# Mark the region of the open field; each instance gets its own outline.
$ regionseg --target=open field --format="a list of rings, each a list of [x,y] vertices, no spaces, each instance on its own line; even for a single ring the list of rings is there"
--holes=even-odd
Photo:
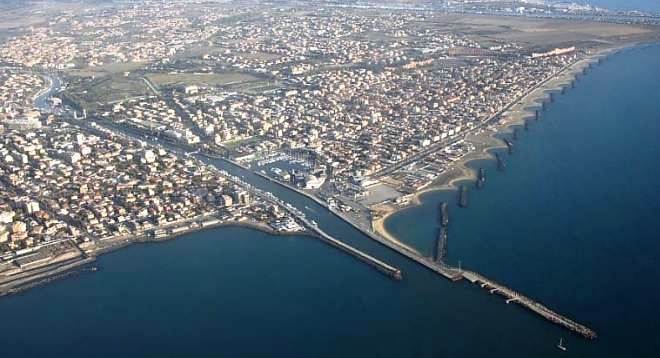
[[[583,43],[602,44],[613,44],[625,41],[643,40],[651,36],[657,36],[657,31],[643,26],[593,22],[583,22],[555,19],[539,19],[519,17],[491,16],[449,14],[437,17],[434,21],[419,23],[420,26],[441,28],[449,32],[461,32],[483,43],[496,42],[515,42],[526,47],[549,47]]]
[[[141,78],[134,78],[115,75],[108,75],[93,79],[89,78],[79,78],[71,82],[64,94],[66,98],[89,110],[97,109],[98,105],[129,98],[153,95],[152,93]]]
[[[72,76],[91,77],[102,77],[110,75],[122,75],[127,72],[131,72],[139,70],[143,68],[146,64],[142,62],[121,62],[117,63],[114,63],[101,66],[88,67],[84,67],[79,69],[74,69],[66,70],[67,74]]]
[[[174,73],[174,74],[158,73],[145,75],[148,79],[158,86],[169,86],[182,84],[191,85],[203,85],[211,87],[224,85],[237,82],[242,83],[255,81],[259,79],[247,74],[233,72],[229,73],[202,73],[198,74],[182,73]]]

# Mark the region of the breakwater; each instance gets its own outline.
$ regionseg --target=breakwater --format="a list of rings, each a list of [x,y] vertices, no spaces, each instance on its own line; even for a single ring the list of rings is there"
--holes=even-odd
[[[548,308],[542,304],[519,293],[505,286],[487,278],[477,273],[469,271],[462,271],[462,276],[471,282],[480,285],[480,287],[488,290],[492,294],[499,294],[505,298],[507,304],[512,303],[516,303],[547,320],[551,322],[559,325],[588,339],[593,339],[597,338],[596,332],[589,328],[566,317]]]
[[[448,242],[448,238],[440,233],[437,254],[435,258],[428,258],[406,247],[393,242],[359,226],[343,214],[330,208],[317,198],[299,190],[295,190],[288,185],[258,173],[251,172],[273,183],[284,187],[315,201],[329,210],[337,217],[343,220],[368,237],[437,274],[453,282],[459,281],[464,278],[472,282],[488,283],[493,289],[498,288],[493,293],[497,292],[509,299],[514,299],[508,302],[516,302],[523,307],[547,320],[577,333],[586,338],[592,339],[597,337],[596,333],[587,327],[567,318],[563,315],[548,308],[542,304],[512,290],[505,286],[472,271],[466,271],[446,264],[443,259]],[[396,279],[400,279],[402,275],[400,270],[337,240],[326,234],[313,223],[304,218],[306,226],[317,231],[326,242],[351,254]],[[464,199],[467,206],[467,193]],[[466,194],[468,189],[463,185]],[[462,199],[459,193],[459,204]],[[247,170],[246,166],[240,169]],[[235,166],[235,163],[227,162]],[[459,190],[460,194],[464,190]]]
[[[475,186],[476,186],[477,189],[483,189],[485,185],[486,179],[486,172],[484,167],[480,168],[479,169]]]
[[[440,203],[440,209],[439,222],[440,226],[438,229],[438,235],[436,244],[435,259],[436,263],[442,264],[447,254],[448,248],[448,237],[449,215],[449,210],[447,202],[444,201]]]
[[[475,272],[452,267],[445,262],[448,250],[449,209],[446,202],[442,201],[439,206],[439,214],[438,219],[439,225],[434,260],[440,266],[449,271],[458,272],[461,277],[486,289],[492,294],[496,293],[506,299],[506,304],[515,303],[551,322],[561,326],[588,339],[595,339],[597,336],[596,332],[582,324],[578,323],[534,300],[495,281]],[[453,282],[458,280],[452,277]],[[461,192],[465,186],[461,186]]]
[[[313,229],[319,238],[330,245],[335,247],[355,257],[380,271],[397,280],[401,280],[403,277],[401,270],[386,263],[357,249],[334,238],[317,227]]]

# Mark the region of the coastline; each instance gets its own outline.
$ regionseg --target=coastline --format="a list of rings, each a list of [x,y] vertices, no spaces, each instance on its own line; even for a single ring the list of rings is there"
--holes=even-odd
[[[330,209],[327,204],[316,195],[292,186],[250,168],[233,160],[206,153],[202,153],[205,157],[221,160],[241,168],[310,199],[327,209],[341,219],[373,239],[380,242],[386,246],[394,245],[409,252],[422,256],[417,249],[401,241],[386,229],[386,222],[388,218],[399,212],[415,206],[421,205],[421,196],[427,193],[446,190],[452,191],[457,189],[456,183],[461,181],[476,180],[477,176],[477,171],[469,166],[470,162],[480,160],[495,160],[494,155],[490,152],[496,149],[507,148],[498,135],[511,133],[514,127],[523,125],[525,119],[532,115],[552,93],[568,86],[587,68],[601,58],[606,58],[623,50],[641,45],[639,42],[617,46],[604,48],[595,51],[584,58],[569,65],[545,79],[520,97],[500,110],[499,121],[493,125],[495,129],[481,128],[474,134],[469,134],[464,138],[475,145],[477,149],[456,160],[447,170],[427,186],[411,194],[409,201],[402,205],[391,203],[377,204],[368,208],[372,213],[369,228],[363,227],[350,216]],[[497,113],[489,118],[486,122],[498,117]]]
[[[386,229],[386,220],[395,213],[420,204],[422,195],[430,192],[456,189],[456,182],[476,179],[476,171],[467,165],[472,161],[494,158],[490,150],[507,147],[495,136],[511,132],[512,127],[521,125],[526,117],[548,97],[550,92],[559,90],[569,84],[573,78],[598,58],[609,56],[624,49],[634,47],[638,44],[617,47],[602,49],[568,66],[542,82],[516,101],[510,104],[508,109],[502,112],[495,129],[479,129],[477,133],[467,135],[465,139],[477,145],[477,149],[456,161],[431,184],[413,194],[411,200],[405,205],[386,204],[378,206],[378,215],[372,217],[370,230],[360,226],[347,216],[330,209],[327,205],[315,195],[293,187],[255,171],[256,174],[312,199],[361,231],[381,238],[406,250],[419,254],[416,249],[400,241]],[[172,240],[191,233],[221,227],[243,227],[268,233],[274,235],[296,235],[314,237],[314,233],[308,231],[294,232],[277,232],[264,224],[255,222],[222,222],[212,225],[195,227],[159,238],[147,238],[144,233],[136,233],[130,238],[112,242],[106,247],[91,251],[84,250],[85,254],[69,262],[59,262],[35,268],[38,273],[0,284],[0,296],[20,292],[25,288],[29,288],[58,278],[61,274],[78,269],[94,261],[96,257],[136,243],[154,243]],[[252,171],[244,166],[226,158],[218,158],[204,154],[210,158],[221,159],[245,169]],[[196,219],[192,218],[189,223]]]
[[[492,150],[508,148],[498,136],[512,133],[515,127],[522,126],[527,118],[534,115],[536,109],[540,108],[543,102],[549,98],[551,93],[562,90],[599,59],[604,59],[626,49],[633,48],[640,44],[629,44],[610,48],[601,49],[574,63],[544,81],[538,87],[533,89],[511,104],[511,108],[503,112],[494,129],[481,129],[478,133],[466,135],[465,140],[474,144],[478,148],[457,160],[452,165],[430,184],[422,189],[414,192],[407,203],[400,205],[389,203],[374,205],[371,209],[375,213],[372,219],[372,231],[377,235],[394,243],[401,243],[392,233],[387,230],[386,223],[390,217],[404,210],[421,205],[421,196],[428,193],[439,191],[454,191],[458,189],[456,182],[477,180],[477,170],[468,165],[472,162],[482,160],[495,160]]]
[[[274,230],[265,224],[257,222],[246,221],[244,222],[222,222],[204,227],[198,227],[159,238],[147,238],[144,233],[135,234],[132,239],[128,239],[113,243],[108,246],[92,252],[82,250],[84,254],[73,259],[62,262],[57,262],[34,268],[34,274],[21,277],[11,281],[0,284],[0,297],[21,293],[29,289],[61,279],[70,278],[79,274],[83,271],[96,271],[95,266],[90,270],[85,269],[86,266],[95,262],[97,257],[104,255],[135,244],[151,244],[162,243],[174,240],[190,234],[223,227],[236,227],[259,231],[276,236],[301,236],[314,238],[314,234],[306,230],[298,232],[282,232]]]

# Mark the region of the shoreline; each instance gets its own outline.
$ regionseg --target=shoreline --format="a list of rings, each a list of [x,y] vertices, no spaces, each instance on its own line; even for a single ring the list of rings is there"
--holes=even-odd
[[[144,244],[149,245],[168,242],[181,238],[186,235],[205,231],[215,229],[230,227],[242,228],[259,231],[274,236],[298,236],[314,238],[314,233],[310,233],[308,230],[297,232],[282,232],[274,230],[265,224],[256,222],[222,222],[210,226],[193,228],[179,233],[167,235],[161,238],[147,238],[144,233],[136,234],[133,239],[120,241],[95,251],[91,252],[80,249],[84,254],[83,255],[64,262],[58,262],[34,268],[36,274],[18,278],[16,280],[0,284],[0,297],[8,296],[21,293],[33,288],[56,281],[77,276],[84,271],[96,271],[95,266],[90,270],[85,270],[85,266],[93,263],[100,256],[112,253],[126,247],[138,244]]]
[[[483,160],[496,160],[491,151],[508,148],[498,136],[512,133],[515,127],[523,125],[526,119],[534,114],[550,96],[550,94],[567,87],[574,80],[599,59],[605,59],[622,51],[644,45],[635,43],[611,48],[602,49],[572,64],[553,76],[548,78],[537,87],[533,89],[511,104],[511,108],[503,112],[498,123],[494,124],[496,128],[492,130],[488,129],[481,129],[479,133],[466,135],[465,140],[474,144],[478,149],[465,155],[456,161],[433,181],[425,187],[411,194],[410,200],[402,205],[391,203],[379,204],[371,207],[372,211],[377,212],[378,216],[372,218],[372,230],[375,234],[395,243],[400,243],[399,239],[387,230],[386,223],[390,217],[407,209],[421,205],[422,201],[421,197],[428,193],[443,191],[458,191],[457,182],[476,180],[478,171],[468,165],[472,162]]]
[[[480,128],[479,133],[466,135],[466,139],[474,143],[479,149],[467,154],[455,162],[433,182],[426,187],[412,194],[410,201],[406,205],[382,204],[378,209],[382,211],[376,219],[372,215],[370,231],[354,222],[350,217],[334,211],[315,195],[290,186],[246,167],[229,159],[210,155],[205,155],[210,158],[223,160],[247,170],[313,200],[359,230],[381,238],[392,244],[419,254],[418,250],[399,240],[386,229],[386,220],[396,213],[421,204],[421,196],[430,192],[446,190],[456,190],[455,182],[476,179],[476,170],[467,165],[473,161],[494,158],[490,151],[507,147],[495,136],[511,132],[512,127],[521,125],[527,116],[534,113],[532,108],[539,107],[539,101],[545,101],[549,93],[565,87],[597,58],[608,57],[621,51],[641,45],[634,44],[602,49],[568,66],[539,84],[510,105],[508,109],[502,111],[499,122],[494,130]],[[113,252],[129,245],[143,243],[157,243],[173,240],[189,234],[222,227],[241,227],[278,236],[298,235],[314,238],[314,233],[307,230],[298,232],[281,232],[273,230],[265,224],[254,222],[221,222],[213,225],[196,227],[159,238],[147,238],[145,233],[136,233],[129,239],[122,240],[91,252],[81,249],[85,254],[70,262],[60,262],[35,268],[37,274],[18,279],[14,282],[0,283],[0,296],[21,292],[32,287],[55,280],[64,275],[95,261],[96,257]]]

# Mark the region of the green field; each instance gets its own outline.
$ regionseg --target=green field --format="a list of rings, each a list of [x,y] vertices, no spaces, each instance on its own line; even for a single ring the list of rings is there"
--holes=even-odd
[[[81,77],[69,79],[70,85],[63,94],[70,100],[83,108],[90,110],[94,110],[100,105],[106,104],[110,102],[131,98],[153,95],[142,79],[115,75],[108,75],[95,78]]]

